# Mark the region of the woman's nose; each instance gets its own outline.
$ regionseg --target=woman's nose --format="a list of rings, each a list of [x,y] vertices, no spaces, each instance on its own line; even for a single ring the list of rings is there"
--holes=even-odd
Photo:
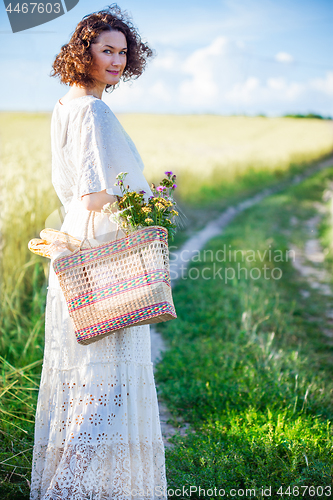
[[[121,58],[119,54],[114,54],[112,60],[112,64],[115,65],[121,65]]]

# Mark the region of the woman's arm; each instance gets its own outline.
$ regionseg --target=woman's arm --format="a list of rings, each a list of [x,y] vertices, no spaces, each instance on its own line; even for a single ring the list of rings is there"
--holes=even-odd
[[[100,212],[104,205],[108,203],[113,203],[117,200],[117,196],[113,195],[107,194],[106,190],[102,191],[88,194],[81,197],[81,201],[86,209],[90,211]]]

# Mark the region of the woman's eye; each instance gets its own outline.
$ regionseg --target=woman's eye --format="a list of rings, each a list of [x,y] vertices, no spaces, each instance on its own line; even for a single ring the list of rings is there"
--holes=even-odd
[[[123,55],[127,55],[127,51],[120,51],[119,53]],[[102,52],[106,53],[109,52],[107,53],[111,53],[110,49],[106,49]]]

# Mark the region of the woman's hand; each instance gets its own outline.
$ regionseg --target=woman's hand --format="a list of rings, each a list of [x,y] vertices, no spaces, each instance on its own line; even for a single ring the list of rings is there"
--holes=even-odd
[[[90,211],[100,212],[105,204],[109,203],[113,203],[117,200],[117,196],[113,195],[107,194],[106,190],[81,196],[81,201],[86,209]]]

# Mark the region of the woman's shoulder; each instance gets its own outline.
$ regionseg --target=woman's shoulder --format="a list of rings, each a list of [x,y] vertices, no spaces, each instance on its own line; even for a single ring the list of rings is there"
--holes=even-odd
[[[82,132],[90,134],[96,132],[117,137],[123,136],[124,131],[120,123],[108,105],[103,100],[91,95],[87,95],[81,97],[75,98],[63,104],[58,101],[55,106],[52,118],[51,128],[53,132],[57,129],[60,134],[65,133],[61,130],[66,130],[66,134],[81,139]]]
[[[108,105],[102,100],[93,96],[83,96],[87,98],[82,99],[78,98],[78,102],[73,105],[72,110],[73,115],[79,116],[81,120],[83,120],[87,122],[91,121],[96,122],[103,122],[105,127],[105,124],[110,124],[114,126],[118,121],[116,117]],[[75,101],[76,99],[72,100]]]
[[[113,113],[108,105],[102,100],[93,96],[94,97],[93,99],[83,100],[83,106],[82,106],[85,111],[90,111],[97,114],[101,113],[105,115],[105,114],[111,117],[114,116]]]
[[[107,104],[99,98],[92,95],[85,95],[69,100],[59,99],[55,105],[54,109],[64,114],[68,113],[74,115],[78,114],[78,113],[82,115],[86,112],[99,113],[109,114],[110,116],[114,116],[111,110]]]

